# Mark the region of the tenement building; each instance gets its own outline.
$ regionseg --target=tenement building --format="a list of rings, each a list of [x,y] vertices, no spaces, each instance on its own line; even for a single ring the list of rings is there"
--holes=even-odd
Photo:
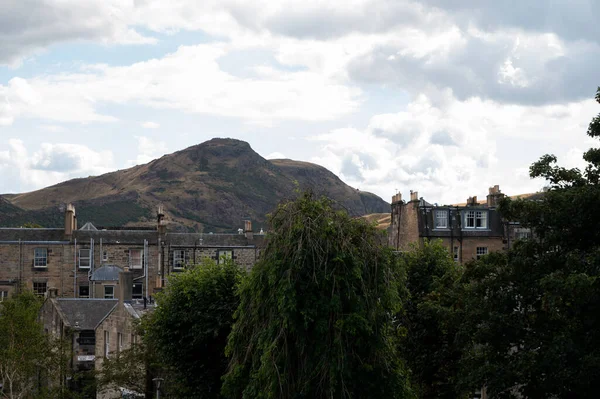
[[[57,228],[0,228],[0,300],[22,288],[32,290],[42,297],[51,288],[56,289],[56,297],[108,299],[118,299],[118,274],[127,267],[133,273],[132,298],[149,298],[164,287],[170,274],[182,271],[189,265],[200,263],[206,258],[218,261],[231,257],[241,267],[250,268],[256,261],[265,238],[264,234],[253,234],[251,221],[246,221],[244,229],[239,229],[237,234],[172,233],[168,231],[161,208],[157,213],[157,225],[153,228],[97,228],[89,222],[78,230],[75,206],[67,205],[64,226]]]
[[[419,197],[417,192],[410,191],[410,200],[406,202],[402,200],[401,194],[397,194],[392,197],[392,205],[391,224],[388,237],[390,246],[399,251],[407,251],[412,245],[421,243],[425,240],[441,240],[455,261],[462,263],[478,258],[493,251],[506,250],[517,240],[529,237],[530,233],[529,229],[521,227],[518,222],[510,222],[504,219],[497,209],[500,201],[504,196],[497,185],[490,188],[485,201],[478,201],[476,196],[469,197],[466,204],[450,205],[442,205],[432,204]]]

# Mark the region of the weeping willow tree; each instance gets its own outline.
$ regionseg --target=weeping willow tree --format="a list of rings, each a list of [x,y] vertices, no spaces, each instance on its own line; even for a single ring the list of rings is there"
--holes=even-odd
[[[271,227],[268,244],[260,260],[240,288],[240,303],[227,347],[230,364],[224,379],[223,395],[232,398],[411,398],[407,376],[396,348],[399,332],[393,318],[401,309],[401,289],[404,285],[404,277],[392,252],[381,244],[379,233],[364,221],[350,218],[344,211],[334,211],[331,200],[314,198],[312,194],[306,193],[297,200],[280,205],[270,218]]]

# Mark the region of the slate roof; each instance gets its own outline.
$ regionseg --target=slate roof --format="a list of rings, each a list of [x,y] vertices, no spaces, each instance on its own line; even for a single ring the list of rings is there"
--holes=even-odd
[[[254,234],[253,239],[249,239],[243,234],[210,234],[188,233],[167,233],[165,237],[165,243],[175,246],[203,246],[208,247],[212,246],[217,247],[248,247],[261,246],[264,241],[265,235]]]
[[[64,229],[48,228],[0,228],[0,242],[5,241],[47,241],[66,241],[64,234]]]
[[[81,230],[96,231],[98,230],[91,222],[87,222],[84,226],[79,229]]]
[[[123,269],[115,265],[104,265],[94,270],[90,279],[92,281],[119,281],[119,273],[123,271]]]
[[[70,298],[52,298],[51,300],[62,315],[65,323],[70,327],[77,330],[94,330],[100,321],[108,315],[113,308],[117,305],[118,300],[112,299],[92,299]]]

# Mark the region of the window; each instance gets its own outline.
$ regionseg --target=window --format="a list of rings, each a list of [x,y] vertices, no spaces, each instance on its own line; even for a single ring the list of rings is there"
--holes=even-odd
[[[520,240],[525,240],[530,238],[531,237],[531,233],[530,229],[526,228],[519,228],[515,229],[515,239]]]
[[[123,336],[121,332],[117,333],[117,353],[120,353],[122,349],[123,345]]]
[[[132,289],[132,298],[135,299],[141,299],[143,295],[143,284],[141,283],[134,283]]]
[[[80,286],[79,287],[79,298],[89,298],[90,293],[89,292],[89,285],[82,285]]]
[[[79,252],[79,268],[82,269],[89,269],[91,261],[90,260],[90,249],[80,249]]]
[[[466,211],[465,214],[465,228],[480,228],[482,229],[487,228],[487,211]]]
[[[226,260],[231,259],[233,259],[233,251],[229,250],[219,250],[218,253],[218,262],[219,264],[223,264]]]
[[[104,286],[104,298],[107,299],[114,299],[114,286]]]
[[[109,338],[110,339],[109,331],[104,331],[104,357],[107,358],[109,357],[110,342]]]
[[[46,248],[35,248],[34,251],[34,267],[47,267],[48,259],[48,252]]]
[[[184,268],[185,264],[185,251],[183,250],[174,250],[173,255],[173,268],[176,269],[180,269]]]
[[[130,268],[133,269],[142,269],[143,259],[143,254],[142,249],[130,249],[129,254],[129,258]]]
[[[444,229],[448,228],[448,211],[444,210],[436,210],[434,214],[435,214],[435,218],[434,225],[436,229]]]
[[[0,302],[1,302],[5,301],[3,300],[8,298],[8,291],[4,291],[0,290]]]
[[[455,262],[460,262],[459,246],[455,246],[453,249],[453,258]]]
[[[33,282],[33,289],[34,293],[38,296],[43,296],[46,294],[47,290],[47,283],[45,282]]]
[[[108,251],[104,250],[102,254],[102,261],[104,262],[108,261]]]
[[[476,250],[476,258],[479,259],[483,256],[488,254],[488,248],[486,247],[477,247]]]

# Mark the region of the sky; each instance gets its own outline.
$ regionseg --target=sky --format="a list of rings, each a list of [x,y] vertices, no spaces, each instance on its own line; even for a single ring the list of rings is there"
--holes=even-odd
[[[398,191],[407,199],[411,189],[433,203],[464,202],[469,195],[485,196],[491,186],[498,184],[503,192],[511,195],[542,190],[544,181],[528,179],[528,167],[547,152],[555,154],[563,166],[582,167],[581,153],[597,144],[586,136],[587,125],[600,108],[593,98],[600,81],[600,26],[594,18],[600,14],[599,0],[480,0],[472,3],[459,0],[278,0],[1,0],[0,11],[0,194],[30,191],[73,178],[90,176],[130,167],[216,137],[231,137],[249,142],[253,149],[266,158],[289,158],[317,163],[331,170],[352,187],[377,194],[388,201]]]

